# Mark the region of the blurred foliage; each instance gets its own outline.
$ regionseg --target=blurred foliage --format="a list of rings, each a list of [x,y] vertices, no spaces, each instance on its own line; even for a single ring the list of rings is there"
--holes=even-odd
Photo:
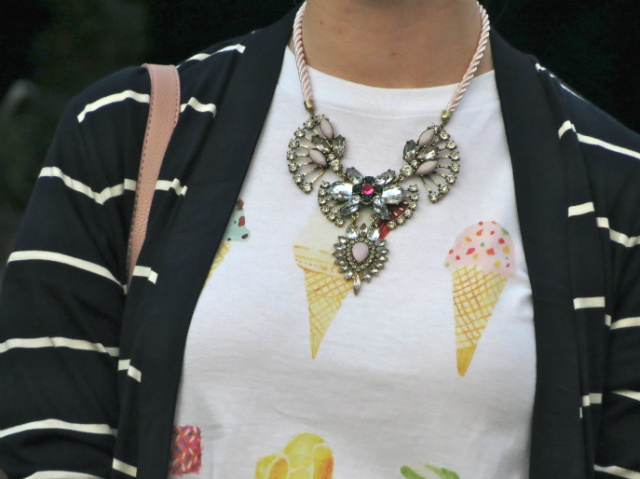
[[[34,70],[30,79],[17,82],[8,90],[0,108],[0,208],[11,206],[23,210],[44,158],[58,119],[66,103],[83,88],[112,72],[128,65],[140,63],[147,48],[146,25],[147,13],[144,4],[125,0],[44,0],[44,4],[51,12],[51,22],[48,28],[38,34],[31,45],[30,54]]]

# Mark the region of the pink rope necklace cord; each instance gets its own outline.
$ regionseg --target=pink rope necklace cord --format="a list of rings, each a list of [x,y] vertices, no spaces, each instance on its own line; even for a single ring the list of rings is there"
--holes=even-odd
[[[490,23],[488,15],[483,6],[478,3],[482,23],[480,35],[476,50],[468,67],[453,97],[442,114],[442,121],[446,124],[462,99],[470,83],[475,76],[479,65],[484,55],[489,38],[490,28]],[[303,2],[295,17],[293,39],[295,58],[304,98],[305,107],[312,116],[314,115],[314,105],[310,81],[306,62],[304,52],[302,32],[302,25],[304,14],[306,7],[306,2]]]
[[[319,183],[318,205],[322,214],[333,224],[347,229],[334,245],[335,271],[344,274],[345,281],[352,282],[355,295],[363,284],[379,274],[388,258],[389,248],[386,238],[389,232],[407,223],[418,207],[419,189],[417,184],[405,186],[405,180],[412,178],[419,180],[426,189],[429,202],[436,203],[446,196],[456,182],[461,169],[461,157],[457,144],[445,128],[475,75],[486,48],[490,29],[488,16],[483,7],[478,4],[482,20],[482,28],[475,53],[453,97],[441,115],[441,124],[431,124],[414,140],[407,141],[402,151],[403,163],[398,172],[390,169],[375,176],[368,172],[364,174],[354,167],[345,168],[346,139],[338,134],[330,120],[323,114],[316,115],[308,69],[304,54],[302,26],[306,3],[303,3],[296,15],[293,36],[294,52],[306,110],[310,116],[294,133],[288,145],[286,156],[288,169],[296,186],[305,194],[311,193],[316,182],[328,171],[336,175],[339,180],[332,183],[326,180]],[[361,210],[372,210],[368,221],[362,222]]]

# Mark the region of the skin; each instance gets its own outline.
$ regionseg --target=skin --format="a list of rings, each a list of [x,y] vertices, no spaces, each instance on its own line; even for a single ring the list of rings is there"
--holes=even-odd
[[[317,70],[354,82],[371,86],[387,88],[418,88],[445,85],[459,82],[466,70],[476,48],[481,29],[481,19],[475,0],[308,0],[303,23],[303,37],[307,63]],[[493,69],[490,50],[488,45],[477,74],[482,74]]]

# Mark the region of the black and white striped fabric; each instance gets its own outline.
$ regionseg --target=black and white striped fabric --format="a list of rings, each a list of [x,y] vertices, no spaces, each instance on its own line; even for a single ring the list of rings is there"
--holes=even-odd
[[[190,318],[240,189],[273,94],[294,13],[275,25],[210,49],[185,61],[179,68],[182,86],[181,114],[157,183],[147,236],[129,292],[126,286],[125,256],[139,159],[148,109],[149,80],[144,68],[125,69],[88,89],[72,101],[64,115],[34,191],[15,250],[9,260],[0,305],[0,467],[12,477],[36,479],[166,478],[173,418],[184,349]],[[531,479],[640,478],[640,138],[575,94],[534,60],[513,50],[495,33],[491,39],[498,86],[514,172],[518,210],[533,294],[537,352],[537,383],[531,441]]]

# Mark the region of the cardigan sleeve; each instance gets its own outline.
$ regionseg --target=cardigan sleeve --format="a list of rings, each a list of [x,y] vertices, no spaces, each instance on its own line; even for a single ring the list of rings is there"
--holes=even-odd
[[[607,217],[597,217],[598,225],[609,242],[613,272],[613,302],[611,310],[607,367],[602,399],[602,413],[596,460],[596,479],[640,477],[640,163],[634,158],[628,158],[624,163],[620,162],[616,165],[624,172],[623,179],[609,189],[611,207]]]
[[[117,128],[110,127],[123,111],[114,106],[111,112],[90,113],[105,104],[104,88],[98,87],[71,102],[61,120],[26,211],[14,252],[10,256],[0,298],[0,460],[0,468],[11,478],[31,477],[36,472],[57,471],[41,477],[77,477],[109,477],[118,422],[118,395],[117,390],[121,318],[126,292],[125,255],[130,216],[124,212],[133,195],[136,181],[124,179],[124,168],[117,151],[124,148],[113,137]],[[149,106],[137,106],[144,118]],[[126,132],[126,119],[120,124]],[[138,138],[131,138],[132,144],[138,144]]]

